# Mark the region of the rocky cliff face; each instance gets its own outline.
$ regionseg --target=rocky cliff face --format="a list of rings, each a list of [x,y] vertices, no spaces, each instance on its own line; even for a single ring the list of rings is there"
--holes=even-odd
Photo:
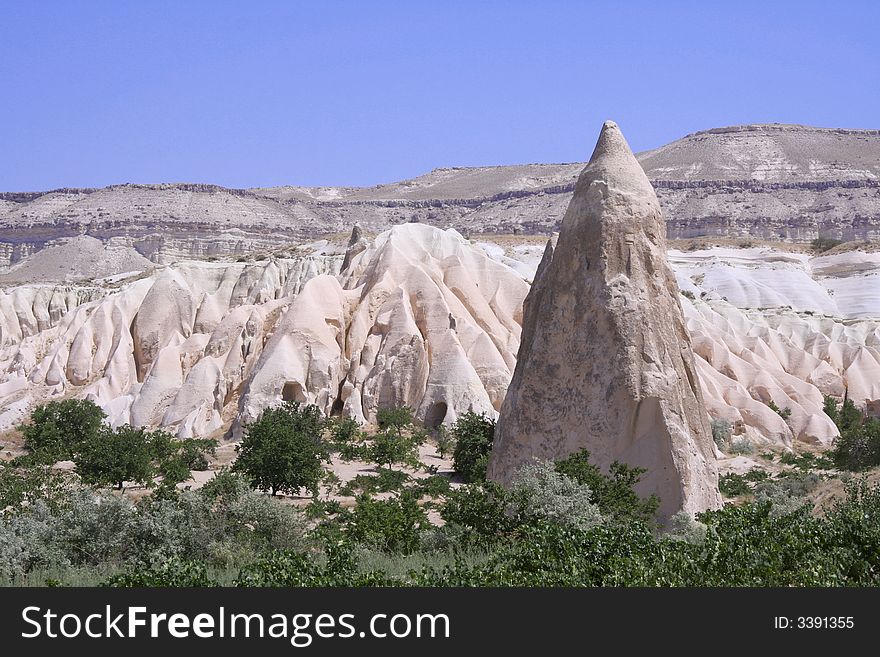
[[[100,189],[60,190],[44,193],[0,193],[0,266],[15,265],[38,251],[70,237],[88,235],[113,246],[129,248],[155,263],[168,263],[177,259],[271,251],[282,241],[299,241],[341,231],[347,233],[356,221],[373,234],[394,225],[416,221],[468,233],[548,233],[558,229],[583,163],[440,169],[415,179],[369,188],[315,188],[287,187],[239,190],[195,184],[121,185]],[[657,191],[671,238],[712,235],[807,241],[821,235],[845,240],[880,239],[880,131],[834,130],[798,126],[760,125],[701,131],[638,157]]]
[[[502,484],[511,480],[518,468],[537,458],[554,462],[586,447],[600,466],[607,469],[615,460],[646,469],[647,473],[640,485],[644,494],[656,494],[661,501],[660,514],[665,518],[682,509],[690,514],[720,506],[713,442],[674,275],[666,262],[665,231],[659,204],[648,180],[614,122],[605,123],[589,164],[580,175],[554,250],[547,249],[524,307],[524,323],[516,370],[502,406],[487,475]]]

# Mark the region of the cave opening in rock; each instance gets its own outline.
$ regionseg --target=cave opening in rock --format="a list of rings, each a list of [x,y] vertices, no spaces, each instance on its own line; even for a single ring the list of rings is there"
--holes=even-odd
[[[306,403],[306,397],[304,393],[302,385],[298,382],[290,381],[283,384],[281,397],[283,401],[294,401],[302,403]]]
[[[330,417],[341,417],[344,407],[344,401],[340,398],[336,398],[333,403],[331,408]]]
[[[431,430],[439,428],[446,416],[448,408],[447,404],[441,401],[434,404],[426,414],[425,423],[426,428]]]

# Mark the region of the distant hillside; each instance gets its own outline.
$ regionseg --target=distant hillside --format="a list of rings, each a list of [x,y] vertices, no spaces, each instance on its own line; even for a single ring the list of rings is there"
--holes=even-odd
[[[455,228],[464,233],[550,233],[559,226],[582,163],[438,169],[413,179],[368,188],[291,186],[238,190],[203,184],[120,185],[99,189],[62,189],[44,193],[0,192],[0,266],[12,265],[61,239],[86,234],[112,246],[128,246],[156,263],[180,258],[246,253],[274,248],[284,241],[296,241],[348,230],[355,221],[374,233],[397,223],[420,222]],[[880,131],[832,129],[773,124],[720,128],[695,133],[638,157],[653,182],[664,209],[670,238],[707,235],[807,241],[821,235],[840,239],[880,239]]]

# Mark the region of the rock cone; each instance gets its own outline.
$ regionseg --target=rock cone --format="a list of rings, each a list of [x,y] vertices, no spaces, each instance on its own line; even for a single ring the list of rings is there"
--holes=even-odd
[[[661,521],[680,510],[692,513],[720,506],[713,443],[674,275],[666,261],[665,229],[657,197],[616,124],[606,121],[589,164],[580,175],[572,201],[567,209],[555,249],[548,248],[524,305],[523,332],[514,376],[503,403],[489,466],[489,477],[505,484],[517,468],[535,458],[557,460],[583,448],[589,449],[595,462],[605,469],[615,460],[647,469],[638,492],[659,495]]]

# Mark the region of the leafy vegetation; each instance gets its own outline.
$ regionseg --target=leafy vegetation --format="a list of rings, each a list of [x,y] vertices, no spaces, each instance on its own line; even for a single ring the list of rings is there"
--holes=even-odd
[[[679,512],[662,529],[656,525],[657,498],[643,498],[636,492],[644,470],[617,463],[602,470],[584,450],[556,463],[537,462],[520,470],[507,490],[485,480],[485,457],[491,447],[494,424],[485,417],[466,413],[448,432],[457,441],[458,465],[477,479],[461,486],[423,465],[403,469],[423,435],[408,410],[383,413],[378,432],[368,437],[354,424],[340,419],[328,423],[315,408],[292,403],[267,412],[245,432],[250,465],[221,471],[201,489],[179,491],[171,485],[185,472],[203,466],[211,441],[180,441],[166,433],[126,427],[113,431],[101,425],[71,449],[79,475],[56,471],[32,458],[0,466],[0,582],[69,584],[82,581],[82,572],[109,586],[632,586],[880,586],[880,489],[854,478],[846,484],[846,498],[815,514],[806,498],[830,472],[828,458],[807,453],[782,456],[770,471],[760,468],[720,478],[723,492],[738,502],[694,517]],[[374,472],[365,472],[338,489],[357,496],[353,505],[317,496],[303,509],[268,492],[310,490],[329,482],[323,462],[330,450],[351,449],[371,458],[384,449],[392,458],[374,459]],[[95,486],[117,486],[134,476],[148,482],[164,476],[170,483],[139,499]],[[852,406],[827,405],[841,426],[861,431],[868,420]],[[384,437],[410,445],[408,454],[381,447]],[[429,511],[439,513],[443,526],[429,522]]]
[[[322,438],[326,422],[315,405],[304,405],[294,401],[286,401],[279,407],[266,409],[258,420],[245,428],[245,436],[238,449],[239,454],[232,470],[245,474],[254,488],[270,492],[274,496],[281,492],[296,494],[305,489],[315,497],[324,474],[323,462],[329,460],[329,447]]]
[[[785,420],[787,420],[791,415],[791,409],[787,407],[781,410],[772,399],[767,404],[767,406]]]
[[[18,427],[24,439],[25,447],[31,452],[27,460],[43,464],[52,464],[62,460],[71,460],[83,444],[94,438],[103,425],[105,414],[95,403],[84,400],[69,399],[58,401],[52,401],[36,407],[30,416],[30,422]]]
[[[720,419],[712,419],[710,425],[712,436],[714,441],[719,448],[724,448],[730,440],[732,433],[732,427],[728,421]]]
[[[636,520],[649,522],[659,507],[660,501],[655,495],[643,500],[634,490],[646,470],[614,461],[610,467],[610,474],[606,475],[596,466],[590,462],[590,452],[584,449],[556,463],[556,468],[559,472],[588,487],[592,493],[590,499],[603,515],[620,520]]]
[[[880,419],[869,417],[855,406],[851,399],[846,399],[839,408],[837,401],[830,397],[825,397],[825,411],[835,423],[840,433],[831,452],[831,459],[838,468],[846,470],[859,471],[880,465]]]
[[[452,427],[451,432],[455,444],[453,454],[453,467],[466,483],[485,481],[489,456],[494,438],[495,420],[484,415],[468,412],[459,417]]]

